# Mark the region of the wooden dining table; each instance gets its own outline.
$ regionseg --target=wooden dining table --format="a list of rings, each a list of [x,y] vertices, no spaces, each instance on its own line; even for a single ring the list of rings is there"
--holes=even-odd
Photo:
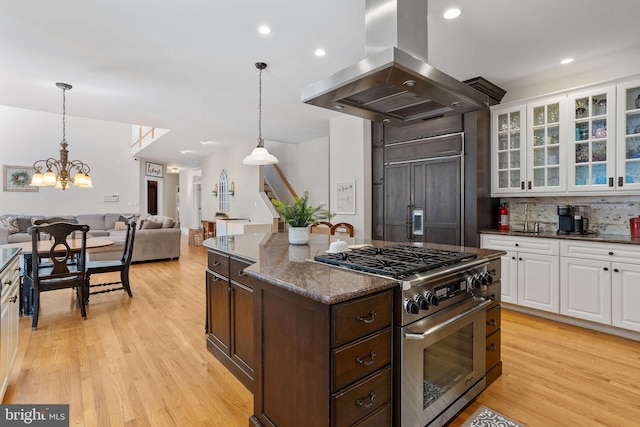
[[[32,314],[32,284],[30,279],[26,272],[31,270],[33,249],[31,240],[30,242],[11,243],[0,246],[5,247],[13,247],[22,249],[21,253],[22,259],[22,278],[20,286],[21,305],[20,310],[24,316]],[[96,248],[113,245],[114,241],[103,238],[94,237],[86,239],[86,249]],[[37,250],[38,254],[48,254],[51,250],[54,242],[51,240],[39,240],[37,246]],[[67,243],[71,252],[80,252],[82,248],[82,239],[67,239]]]

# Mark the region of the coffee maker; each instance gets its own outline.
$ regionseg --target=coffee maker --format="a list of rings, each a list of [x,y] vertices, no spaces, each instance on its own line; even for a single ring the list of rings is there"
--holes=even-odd
[[[589,212],[589,208],[585,206],[557,205],[557,211],[559,218],[558,234],[588,234],[589,218],[588,219]]]

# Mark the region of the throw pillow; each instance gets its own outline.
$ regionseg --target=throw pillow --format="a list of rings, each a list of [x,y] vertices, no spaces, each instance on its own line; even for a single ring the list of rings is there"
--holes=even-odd
[[[142,222],[141,229],[141,230],[150,229],[158,229],[162,228],[162,223],[157,222],[149,220],[145,220]]]
[[[5,216],[0,216],[0,225],[2,225],[6,228],[8,229],[9,234],[15,234],[19,232],[19,230],[17,222],[17,217]]]
[[[120,231],[125,230],[127,229],[127,225],[126,222],[122,221],[116,221],[114,231]]]
[[[163,222],[162,223],[162,228],[171,228],[174,226],[175,222],[172,218],[165,218]]]

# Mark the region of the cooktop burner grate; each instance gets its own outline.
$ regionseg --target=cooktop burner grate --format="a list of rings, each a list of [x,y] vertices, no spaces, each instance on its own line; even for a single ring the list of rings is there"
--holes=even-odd
[[[346,252],[331,254],[316,255],[313,260],[338,266],[366,272],[390,276],[401,279],[411,275],[476,258],[477,254],[433,249],[406,245],[394,245],[383,247],[367,247]]]

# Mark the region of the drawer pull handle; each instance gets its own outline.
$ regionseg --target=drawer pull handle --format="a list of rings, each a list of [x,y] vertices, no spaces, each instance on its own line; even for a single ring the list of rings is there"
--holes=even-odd
[[[487,325],[492,326],[497,326],[497,323],[495,319],[491,319],[488,323],[487,321]]]
[[[373,365],[374,361],[374,359],[376,355],[375,351],[371,351],[369,354],[370,360],[365,362],[362,357],[357,357],[356,362],[356,363],[361,364],[365,364],[363,365],[369,366]]]
[[[15,268],[15,271],[19,271],[17,272],[21,271],[21,267],[19,266]]]
[[[9,300],[11,303],[15,303],[17,300],[17,296],[14,296],[9,299]]]
[[[212,265],[214,266],[218,266],[222,264],[218,261],[218,260],[214,260]]]
[[[489,297],[489,298],[491,301],[495,301],[496,299],[496,297],[495,292],[493,295],[492,293]]]
[[[365,403],[360,399],[359,398],[356,402],[356,406],[361,407],[363,406],[368,408],[374,405],[374,400],[376,396],[375,392],[372,391],[369,396],[370,401],[369,403]]]
[[[612,252],[607,253],[610,255],[614,255],[614,253]]]
[[[609,270],[608,267],[604,267],[604,269],[603,267],[604,271],[608,271]]]
[[[238,271],[238,276],[241,277],[246,276],[246,275],[242,269]]]
[[[618,268],[614,268],[614,270],[613,271],[617,273],[618,271],[619,273],[619,269]]]
[[[376,314],[377,313],[373,310],[371,310],[369,314],[370,319],[365,318],[362,316],[358,315],[356,318],[356,319],[358,322],[362,321],[366,323],[371,323],[374,321]]]
[[[491,351],[493,352],[497,351],[497,349],[496,345],[492,343],[488,348],[487,346],[487,351]]]

